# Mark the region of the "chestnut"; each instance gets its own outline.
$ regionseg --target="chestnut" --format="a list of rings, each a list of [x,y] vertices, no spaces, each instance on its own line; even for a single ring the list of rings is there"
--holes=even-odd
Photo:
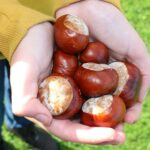
[[[90,42],[84,51],[81,53],[79,58],[80,62],[85,63],[91,62],[98,63],[105,63],[107,64],[109,60],[109,50],[103,43],[99,42]]]
[[[134,64],[127,62],[114,62],[109,65],[109,66],[116,70],[119,76],[119,79],[118,86],[114,94],[115,95],[122,97],[125,103],[127,108],[133,106],[131,105],[135,104],[138,98],[139,88],[140,90],[141,79],[141,75],[140,71]]]
[[[38,97],[42,103],[46,106],[54,117],[54,118],[63,119],[67,119],[72,117],[79,112],[81,107],[83,103],[83,99],[81,97],[80,91],[75,83],[72,78],[65,76],[54,74],[52,74],[41,83],[39,88]]]
[[[55,23],[54,28],[54,34],[56,42],[56,43],[60,49],[61,48],[64,52],[71,54],[75,54],[81,52],[87,45],[89,41],[89,33],[87,25],[81,19],[76,16],[70,15],[69,13],[58,18]]]
[[[105,64],[88,63],[84,63],[78,68],[75,74],[74,78],[77,84],[84,96],[89,97],[101,96],[102,95],[112,93],[115,91],[118,84],[118,75],[116,71],[107,65]]]
[[[53,58],[53,66],[52,73],[57,73],[68,76],[73,77],[74,74],[78,67],[78,61],[77,57],[73,55],[67,54],[60,50],[56,50],[58,51],[55,51]]]
[[[114,127],[118,124],[122,122],[124,119],[125,114],[126,112],[126,108],[124,103],[121,97],[109,95],[105,95],[100,97],[95,98],[91,98],[84,103],[82,107],[81,120],[82,123],[89,126],[93,126],[108,127]]]

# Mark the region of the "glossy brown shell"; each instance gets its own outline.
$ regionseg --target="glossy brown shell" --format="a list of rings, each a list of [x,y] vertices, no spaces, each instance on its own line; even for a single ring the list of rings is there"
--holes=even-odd
[[[100,96],[105,94],[109,94],[113,92],[116,88],[118,83],[118,75],[114,69],[107,69],[100,71],[95,71],[87,69],[81,66],[77,69],[77,70],[75,74],[74,78],[77,84],[84,96],[91,97]]]
[[[68,76],[72,77],[77,69],[78,67],[78,61],[77,57],[69,54],[67,54],[60,50],[56,50],[58,51],[55,51],[53,58],[53,66],[52,73],[57,73]]]
[[[107,64],[109,60],[109,50],[103,43],[99,42],[90,42],[84,51],[81,53],[79,58],[80,62],[85,63],[89,62],[100,63],[105,63]]]
[[[131,107],[134,103],[135,104],[138,98],[140,88],[141,84],[141,75],[140,71],[135,65],[128,62],[124,62],[127,68],[129,76],[129,78],[126,84],[123,89],[123,90],[119,96],[123,98],[125,103],[127,107]]]
[[[54,26],[54,34],[56,43],[60,49],[61,48],[64,52],[71,54],[75,54],[81,52],[87,45],[89,41],[89,37],[88,35],[84,35],[76,32],[68,28],[64,25],[65,20],[67,16],[68,15],[66,15],[59,17],[56,21],[56,22]]]

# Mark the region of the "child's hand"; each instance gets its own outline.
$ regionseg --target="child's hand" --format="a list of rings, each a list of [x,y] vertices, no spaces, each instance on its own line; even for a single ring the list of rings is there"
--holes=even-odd
[[[128,110],[127,114],[125,118],[125,121],[131,123],[135,122],[138,118],[140,114],[142,107],[142,102],[144,99],[147,93],[150,86],[150,68],[149,70],[150,62],[150,58],[144,43],[132,26],[129,23],[120,10],[119,10],[114,6],[108,3],[102,1],[96,0],[86,0],[81,2],[73,4],[67,7],[61,9],[56,13],[56,17],[58,17],[64,14],[72,14],[76,15],[80,17],[85,21],[89,28],[91,37],[96,40],[102,41],[104,43],[110,48],[110,53],[112,57],[118,60],[127,60],[132,63],[136,65],[140,70],[142,74],[142,84],[139,97],[139,100],[137,104]]]
[[[47,22],[43,23],[35,26],[31,28],[23,39],[18,46],[14,54],[13,55],[11,63],[11,69],[10,76],[11,80],[12,96],[12,108],[14,113],[19,116],[31,117],[39,121],[43,124],[49,126],[52,120],[51,114],[49,112],[37,98],[38,90],[38,86],[41,80],[50,74],[51,67],[51,63],[53,51],[53,28],[51,24]]]

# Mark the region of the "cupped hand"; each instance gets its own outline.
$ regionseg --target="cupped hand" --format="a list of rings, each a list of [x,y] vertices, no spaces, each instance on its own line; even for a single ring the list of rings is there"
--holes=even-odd
[[[11,63],[10,74],[11,85],[12,93],[12,108],[14,113],[19,116],[22,116],[34,118],[39,121],[43,124],[46,125],[50,125],[52,118],[51,114],[49,112],[40,102],[37,98],[38,90],[38,85],[44,78],[50,74],[51,67],[51,63],[53,51],[53,28],[51,24],[47,22],[45,22],[40,24],[36,25],[30,29],[29,30],[23,39],[18,46],[12,57]]]
[[[110,4],[98,1],[95,1],[95,5],[88,7],[88,9],[91,13],[90,19],[87,19],[86,15],[82,13],[83,17],[85,16],[85,20],[87,23],[89,27],[90,31],[91,34],[94,39],[99,40],[106,44],[110,49],[110,53],[111,57],[117,60],[123,61],[126,60],[134,64],[140,69],[142,77],[142,82],[140,91],[138,99],[138,102],[132,107],[128,109],[125,117],[125,121],[129,123],[133,123],[137,121],[140,115],[142,108],[143,101],[149,89],[150,85],[150,70],[148,69],[150,65],[150,58],[146,47],[144,43],[137,33],[127,20],[121,11],[116,8]],[[100,15],[95,15],[98,14]]]
[[[150,58],[146,47],[144,43],[137,33],[127,20],[121,11],[117,8],[111,4],[102,1],[96,0],[85,0],[87,1],[82,1],[61,9],[57,11],[56,16],[57,18],[62,15],[67,14],[71,14],[76,15],[83,19],[85,21],[89,28],[91,38],[102,42],[106,44],[110,49],[110,54],[112,58],[118,60],[122,61],[127,60],[132,63],[134,64],[140,69],[142,77],[142,83],[139,96],[138,101],[134,106],[128,109],[125,118],[125,122],[129,123],[133,123],[138,120],[139,117],[142,109],[143,100],[144,100],[150,86],[150,70],[148,69],[150,65]]]

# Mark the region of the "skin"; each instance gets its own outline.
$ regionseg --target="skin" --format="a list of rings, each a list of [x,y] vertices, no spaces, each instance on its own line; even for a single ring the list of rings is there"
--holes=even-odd
[[[12,105],[13,111],[16,115],[21,116],[27,117],[34,122],[39,124],[46,130],[54,134],[64,140],[82,143],[97,144],[122,144],[125,140],[125,135],[123,132],[123,125],[118,125],[115,129],[102,127],[91,127],[85,126],[81,124],[77,121],[61,120],[57,120],[53,119],[48,110],[41,104],[37,98],[38,86],[43,79],[50,73],[51,69],[51,61],[53,50],[53,28],[51,24],[46,22],[35,26],[31,28],[23,39],[19,44],[12,58],[11,65],[11,76],[12,98]],[[150,70],[148,69],[150,65],[150,59],[145,45],[139,36],[133,28],[128,22],[124,16],[117,8],[110,4],[101,1],[95,0],[86,0],[71,5],[61,9],[56,13],[56,17],[69,13],[76,15],[84,19],[88,26],[91,34],[91,38],[102,41],[105,44],[111,49],[110,52],[112,57],[116,59],[122,60],[126,59],[138,66],[142,74],[142,85],[139,100],[134,106],[127,110],[127,113],[125,118],[125,122],[132,123],[136,121],[139,117],[142,107],[142,103],[150,85]]]

